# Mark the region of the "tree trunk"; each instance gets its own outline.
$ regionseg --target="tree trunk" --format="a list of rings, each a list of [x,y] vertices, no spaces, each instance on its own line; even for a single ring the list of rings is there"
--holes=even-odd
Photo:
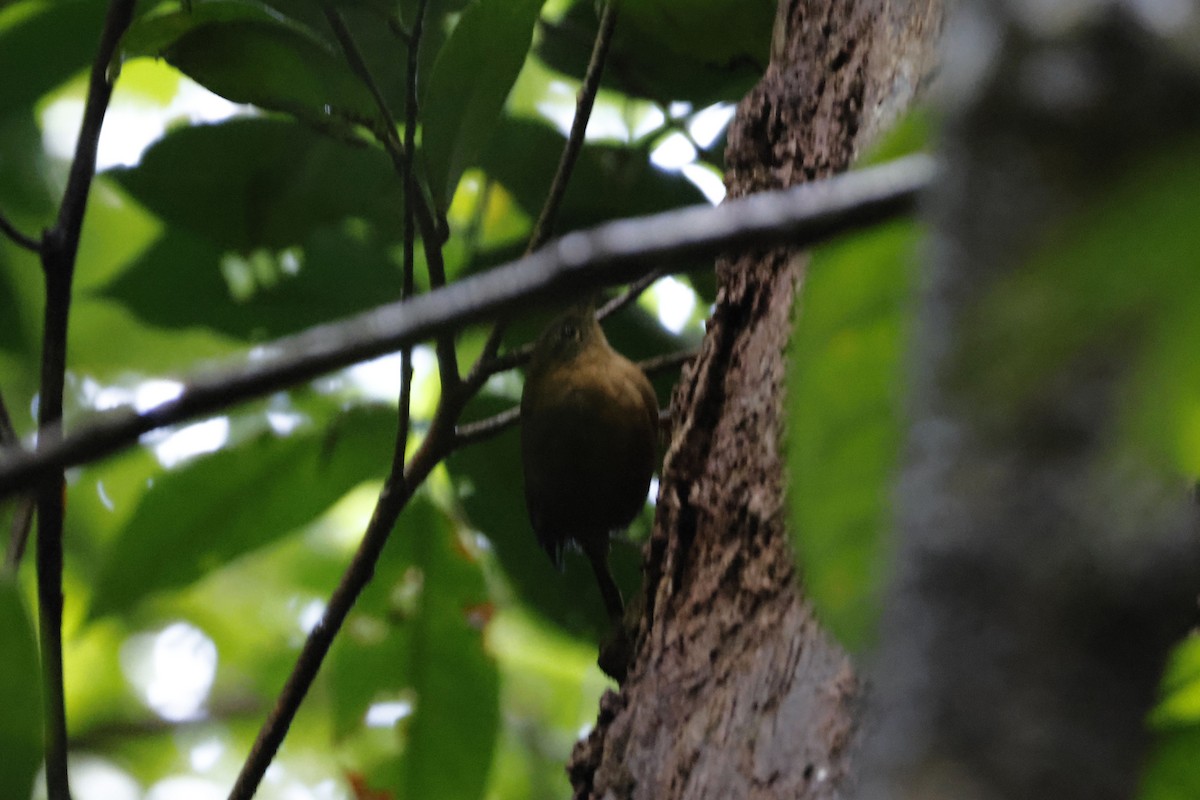
[[[719,294],[700,355],[684,374],[673,398],[674,437],[664,462],[655,530],[646,552],[645,602],[635,659],[621,691],[604,696],[596,729],[575,750],[569,769],[577,798],[789,798],[837,796],[847,779],[861,689],[853,664],[821,629],[800,592],[786,535],[780,446],[786,345],[806,259],[793,251],[740,254],[717,263]],[[940,0],[780,0],[770,66],[762,81],[742,102],[729,136],[727,185],[732,196],[799,183],[846,169],[863,146],[906,107],[931,64],[942,13]]]

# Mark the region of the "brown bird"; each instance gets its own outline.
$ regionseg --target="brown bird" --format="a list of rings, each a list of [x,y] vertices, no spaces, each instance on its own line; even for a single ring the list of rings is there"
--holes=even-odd
[[[564,544],[573,541],[577,543],[592,564],[609,617],[620,624],[624,604],[608,567],[609,535],[628,526],[644,505],[656,457],[658,406],[654,391],[644,372],[610,346],[589,305],[579,305],[555,319],[537,340],[526,377],[521,404],[521,444],[527,509],[538,542],[560,569]]]

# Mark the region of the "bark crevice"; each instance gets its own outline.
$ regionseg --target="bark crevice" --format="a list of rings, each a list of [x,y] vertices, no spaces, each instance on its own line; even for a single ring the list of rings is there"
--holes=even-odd
[[[646,550],[646,594],[636,656],[620,694],[605,695],[597,726],[573,753],[570,772],[576,798],[714,798],[836,797],[841,792],[853,740],[859,685],[848,657],[822,632],[798,587],[786,530],[782,452],[785,353],[807,258],[790,250],[739,253],[717,261],[718,297],[699,356],[683,373],[673,399],[674,437],[664,462],[655,530]],[[893,85],[901,68],[873,48],[903,35],[878,31],[894,18],[896,2],[782,1],[772,60],[762,81],[742,102],[728,138],[726,181],[730,197],[793,184],[846,169],[862,145],[862,130],[875,130],[879,105],[867,97],[905,95]]]

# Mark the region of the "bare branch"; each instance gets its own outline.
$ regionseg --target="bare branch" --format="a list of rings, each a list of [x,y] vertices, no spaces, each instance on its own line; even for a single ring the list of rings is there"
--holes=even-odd
[[[637,362],[637,364],[646,374],[650,376],[676,368],[680,367],[695,358],[698,353],[696,349],[667,353]]]
[[[24,551],[33,517],[34,499],[31,495],[19,499],[12,518],[10,534],[5,555],[5,566],[10,573],[15,573]],[[11,448],[16,449],[21,447],[20,439],[13,424],[2,394],[0,392],[0,449]]]
[[[381,118],[385,125],[385,137],[395,145],[399,145],[399,141],[396,137],[396,124],[382,92],[370,71],[341,14],[333,3],[325,0],[321,4],[322,10],[352,70],[363,83],[371,94]],[[403,153],[406,162],[408,153]]]
[[[520,418],[520,407],[517,405],[486,418],[457,426],[455,430],[455,448],[462,447],[491,437],[517,424]]]
[[[44,247],[47,252],[56,251],[55,263],[46,265],[73,270],[84,215],[92,181],[94,176],[98,141],[118,68],[116,52],[120,40],[132,19],[134,0],[112,0],[109,5],[96,57],[91,68],[87,98],[76,147],[55,228],[47,233]]]
[[[3,397],[3,393],[0,391],[0,449],[7,448],[16,448],[20,447],[20,440],[13,424],[5,402]]]
[[[20,498],[17,503],[10,526],[10,535],[5,554],[5,567],[10,574],[16,574],[25,551],[32,525],[37,502],[32,494]]]
[[[530,342],[499,355],[486,362],[477,363],[474,373],[477,387],[493,375],[524,365],[532,355],[534,344]],[[597,320],[602,321],[636,300],[646,289],[664,275],[663,269],[655,269],[638,278],[629,285],[626,290],[603,305],[596,313]]]
[[[405,143],[408,154],[415,152],[415,141],[419,110],[418,82],[420,46],[424,28],[426,0],[420,0],[413,23],[406,73],[406,102]],[[453,333],[449,333],[438,337],[436,344],[440,379],[444,391],[454,390],[461,381]],[[439,241],[424,238],[431,288],[436,289],[446,285],[445,267]],[[420,193],[413,175],[410,157],[405,177],[406,203],[411,202],[413,195]]]
[[[596,318],[601,321],[621,310],[633,302],[665,273],[661,270],[653,270],[631,283],[626,290],[603,305],[596,313]]]
[[[0,212],[0,232],[6,235],[17,245],[32,252],[40,253],[41,249],[41,243],[18,230],[12,222]]]
[[[191,378],[177,397],[141,412],[125,410],[106,413],[61,440],[55,437],[37,452],[0,456],[0,495],[26,488],[54,469],[91,461],[134,443],[140,435],[158,428],[195,419],[346,366],[518,309],[572,297],[580,297],[601,286],[627,282],[654,269],[671,270],[740,246],[810,246],[838,235],[911,213],[919,194],[934,178],[934,163],[928,156],[910,156],[889,163],[778,191],[732,200],[719,207],[703,206],[614,222],[570,234],[531,255],[404,302],[386,305],[337,323],[325,324],[256,348],[255,357]]]
[[[407,442],[410,431],[413,370],[412,365],[412,346],[401,349],[401,384],[399,400],[399,420],[391,470],[384,491],[388,491],[394,481],[403,481],[403,466],[407,457]],[[418,191],[414,180],[412,158],[405,158],[402,165],[401,181],[404,192],[403,245],[403,278],[401,299],[406,300],[414,294],[415,251],[414,203],[422,198],[416,197]],[[404,152],[410,154],[415,153],[415,131],[417,114],[416,75],[426,2],[420,0],[412,32],[407,40],[408,50],[406,85],[406,110]],[[383,105],[381,97],[377,102]]]
[[[99,137],[112,92],[117,64],[117,47],[133,16],[134,0],[110,0],[97,52],[91,67],[86,101],[78,139],[55,226],[45,233],[40,250],[46,286],[38,422],[38,450],[51,447],[61,436],[68,322],[73,277],[84,215],[94,174]],[[46,784],[49,800],[70,800],[67,766],[67,729],[64,700],[62,648],[62,585],[65,485],[61,470],[43,470],[37,492],[37,560],[39,624],[43,693]]]
[[[404,466],[411,420],[412,342],[401,347],[401,385],[398,403],[398,423],[390,473],[386,478],[364,538],[325,609],[321,622],[312,630],[272,710],[264,722],[229,794],[230,800],[247,800],[252,797],[281,745],[334,640],[356,600],[373,575],[376,562],[400,512],[424,476],[441,457],[435,450],[438,440],[431,433],[412,461],[419,474],[410,477]],[[384,145],[392,155],[405,192],[404,226],[404,255],[401,304],[410,299],[414,291],[414,250],[416,201],[423,201],[413,179],[411,158],[406,156],[415,150],[416,85],[415,72],[426,0],[420,0],[409,44],[405,143],[402,148],[396,139],[395,126],[386,103],[339,13],[328,3],[323,4],[324,12],[354,70],[371,90],[385,124]],[[444,391],[439,406],[440,415],[454,397]],[[440,254],[440,246],[436,241],[431,244]],[[426,236],[427,252],[431,243]]]

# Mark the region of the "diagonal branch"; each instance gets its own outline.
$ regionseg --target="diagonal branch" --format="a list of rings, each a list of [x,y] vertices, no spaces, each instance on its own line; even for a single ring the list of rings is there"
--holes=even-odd
[[[361,592],[373,576],[376,563],[398,518],[414,491],[448,452],[453,439],[453,421],[461,411],[466,395],[460,391],[443,393],[426,436],[414,454],[400,480],[387,479],[359,547],[330,598],[320,621],[309,634],[294,667],[266,721],[229,795],[229,800],[250,800],[266,772],[337,634]]]
[[[652,270],[631,283],[625,291],[610,300],[597,310],[596,315],[597,320],[603,320],[615,314],[630,304],[636,301],[639,296],[665,274],[660,270]]]
[[[0,232],[7,236],[17,245],[32,252],[41,253],[41,243],[20,231],[7,217],[0,213]]]
[[[0,392],[0,449],[20,447],[20,440],[13,424],[5,402],[2,394],[4,393]]]
[[[397,434],[390,472],[385,480],[364,537],[323,612],[321,621],[309,634],[285,685],[262,727],[229,795],[230,800],[247,800],[253,796],[280,747],[337,634],[358,597],[374,575],[375,566],[398,517],[415,490],[443,456],[440,448],[453,437],[438,432],[449,428],[444,420],[456,417],[465,398],[460,393],[452,333],[438,337],[439,362],[442,367],[443,391],[431,429],[406,469],[405,460],[411,421],[412,343],[401,347],[401,384],[398,408]],[[355,69],[370,87],[388,129],[386,134],[389,150],[408,155],[398,160],[405,197],[403,228],[404,265],[401,296],[403,305],[414,293],[414,223],[419,192],[412,170],[417,112],[416,79],[426,0],[419,0],[414,23],[408,38],[405,141],[402,150],[396,150],[395,127],[385,102],[336,9],[325,4],[325,12]],[[426,236],[424,242],[427,254],[432,246],[438,257],[428,259],[434,288],[445,283],[439,242]]]
[[[375,131],[403,182],[406,215],[414,215],[420,229],[432,287],[440,287],[446,284],[444,261],[441,246],[443,240],[429,206],[413,172],[412,159],[415,152],[415,135],[417,116],[416,74],[424,19],[425,0],[422,0],[412,31],[405,32],[404,38],[408,45],[405,142],[401,144],[396,133],[396,122],[379,87],[338,10],[327,0],[322,8],[351,68],[371,93],[384,124],[384,131]],[[459,379],[453,336],[439,337],[436,347],[443,385],[454,385]]]
[[[7,543],[4,564],[10,574],[15,574],[23,554],[33,518],[34,502],[33,495],[19,498],[12,518],[9,538]],[[2,394],[0,392],[0,451],[7,448],[16,449],[21,447],[20,439],[13,424]]]
[[[91,461],[131,445],[145,432],[207,415],[346,366],[518,309],[571,297],[580,297],[601,286],[628,282],[655,269],[671,270],[737,247],[807,246],[913,212],[919,194],[935,176],[934,162],[927,156],[909,156],[892,162],[779,191],[732,200],[719,207],[702,206],[605,224],[589,230],[572,233],[531,255],[401,303],[386,305],[337,323],[325,324],[256,348],[257,357],[191,378],[177,397],[141,412],[126,410],[107,413],[35,452],[0,456],[0,496],[29,487],[54,469]]]
[[[485,362],[481,361],[476,365],[473,376],[476,385],[480,385],[493,375],[524,365],[532,355],[535,343],[529,342],[496,356]],[[648,288],[666,273],[660,269],[654,269],[634,280],[624,291],[607,302],[595,312],[596,319],[601,321],[616,313],[634,301]]]

